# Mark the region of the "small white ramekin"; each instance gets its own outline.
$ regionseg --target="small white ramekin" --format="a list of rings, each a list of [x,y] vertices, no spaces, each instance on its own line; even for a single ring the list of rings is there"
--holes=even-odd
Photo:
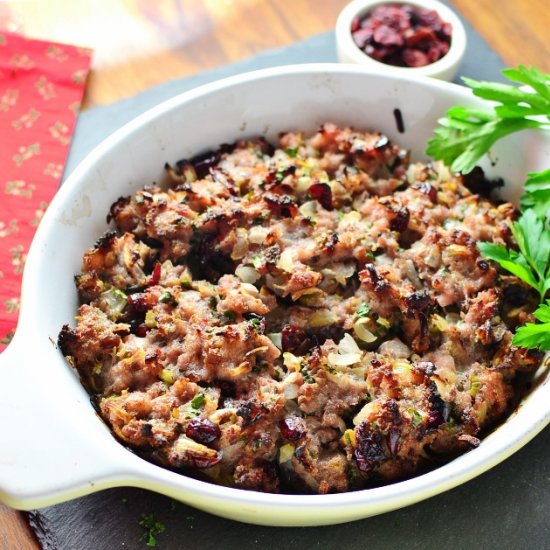
[[[353,0],[341,11],[336,24],[336,41],[338,57],[341,62],[359,64],[373,70],[408,76],[426,76],[448,81],[453,81],[465,52],[467,39],[464,27],[456,13],[447,6],[436,0],[407,0],[403,1],[371,0]],[[380,62],[367,55],[355,44],[351,31],[352,22],[356,17],[360,19],[377,6],[383,4],[406,4],[418,7],[437,11],[442,20],[452,25],[452,31],[450,48],[447,54],[437,61],[422,67],[398,67]]]

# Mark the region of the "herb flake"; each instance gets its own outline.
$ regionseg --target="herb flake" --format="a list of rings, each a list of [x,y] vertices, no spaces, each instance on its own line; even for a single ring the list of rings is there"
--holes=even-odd
[[[148,547],[156,547],[157,543],[157,536],[162,533],[165,532],[166,528],[165,524],[161,522],[156,519],[153,513],[147,514],[142,514],[139,524],[141,526],[146,530],[140,539],[145,542]]]

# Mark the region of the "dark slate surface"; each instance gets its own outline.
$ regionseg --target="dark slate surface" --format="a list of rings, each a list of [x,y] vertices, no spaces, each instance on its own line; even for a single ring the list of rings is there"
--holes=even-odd
[[[344,525],[312,528],[273,528],[253,526],[221,519],[198,511],[157,494],[129,488],[113,489],[32,513],[30,519],[44,548],[66,550],[146,549],[142,536],[145,530],[138,524],[143,514],[153,513],[166,527],[166,531],[158,536],[158,548],[163,549],[279,549],[347,548],[352,549],[450,549],[497,548],[501,549],[550,548],[549,510],[550,506],[550,430],[547,429],[534,441],[503,464],[466,485],[413,506],[380,516]],[[96,108],[81,114],[67,170],[67,175],[90,149],[127,121],[161,101],[199,85],[244,71],[292,63],[336,61],[334,35],[331,31],[283,49],[264,52],[250,59],[180,80],[175,80],[109,106]],[[498,70],[504,65],[500,59],[471,27],[467,26],[469,43],[466,57],[459,74],[490,80],[502,79]]]
[[[106,491],[42,510],[37,519],[41,522],[39,534],[46,550],[83,550],[146,549],[145,541],[140,540],[145,531],[139,524],[141,515],[151,513],[166,526],[166,531],[157,537],[157,547],[162,550],[297,550],[320,549],[365,550],[465,550],[484,549],[513,550],[550,548],[550,429],[547,429],[519,452],[487,473],[462,486],[415,505],[386,514],[351,523],[324,527],[294,528],[260,527],[223,519],[201,512],[162,496],[142,490],[125,488]]]

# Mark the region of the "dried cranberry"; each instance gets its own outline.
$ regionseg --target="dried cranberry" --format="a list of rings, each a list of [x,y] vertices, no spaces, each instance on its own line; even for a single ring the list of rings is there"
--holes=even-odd
[[[261,404],[254,400],[249,400],[240,404],[237,409],[236,414],[242,417],[243,421],[243,428],[254,424],[260,421],[269,411],[265,405]]]
[[[424,311],[428,309],[432,304],[432,300],[428,291],[426,289],[422,290],[416,291],[408,295],[403,299],[408,309],[414,311]]]
[[[406,39],[405,43],[407,47],[415,49],[419,49],[426,50],[431,44],[435,42],[436,38],[435,34],[432,29],[425,27],[419,27],[409,36]]]
[[[406,230],[409,222],[410,216],[409,210],[405,206],[397,211],[390,223],[390,229],[393,231],[402,232]]]
[[[327,210],[331,210],[333,206],[332,203],[332,191],[330,186],[326,183],[314,183],[309,187],[308,191],[312,198],[316,200]]]
[[[371,57],[381,62],[397,66],[407,66],[414,67],[427,65],[436,61],[445,55],[448,51],[451,39],[452,27],[449,23],[443,22],[436,11],[423,9],[408,5],[395,5],[379,5],[359,21],[356,19],[352,22],[351,31],[354,40],[358,47]]]
[[[404,40],[403,36],[399,34],[396,30],[387,25],[380,25],[374,32],[373,37],[374,41],[385,46],[401,46],[404,44]]]
[[[427,424],[429,428],[433,429],[437,428],[448,420],[450,409],[449,404],[441,398],[440,394],[434,381],[431,381],[429,388],[429,395],[428,400],[430,404],[430,409]]]
[[[136,336],[140,337],[144,337],[146,336],[148,331],[149,331],[148,327],[144,324],[139,324],[136,328],[134,332]]]
[[[203,469],[210,468],[214,466],[220,462],[221,458],[221,453],[217,451],[216,455],[208,456],[204,456],[192,455],[190,454],[186,457],[188,466],[198,469]]]
[[[426,26],[434,28],[440,28],[442,24],[442,21],[437,11],[433,10],[421,9],[416,10],[416,17],[419,23]]]
[[[186,436],[199,443],[206,444],[213,442],[221,436],[221,431],[218,425],[205,418],[194,418],[187,424],[185,431]]]
[[[298,214],[298,208],[296,204],[289,195],[264,194],[264,199],[273,214],[284,218],[293,217]]]
[[[372,12],[372,18],[373,26],[377,27],[381,25],[389,26],[393,29],[400,31],[404,31],[410,27],[410,18],[403,6],[395,5],[382,5],[375,8]]]
[[[378,464],[387,458],[386,454],[384,450],[382,438],[379,432],[372,430],[366,422],[362,422],[355,430],[357,441],[357,447],[354,452],[354,456],[358,469],[365,474],[369,474],[374,468]]]
[[[216,166],[219,162],[221,158],[221,150],[215,151],[208,151],[192,158],[190,161],[194,168],[198,178],[201,179],[205,178],[210,172],[210,168]]]
[[[400,432],[398,428],[394,427],[389,430],[387,438],[388,447],[392,456],[397,456],[398,454],[400,438]]]
[[[293,324],[288,324],[283,327],[281,337],[282,348],[284,352],[288,351],[292,352],[297,350],[306,338],[304,331],[298,326]]]
[[[436,203],[437,199],[437,191],[430,183],[426,182],[421,182],[413,186],[413,188],[427,195],[432,203]]]
[[[441,28],[438,34],[443,38],[448,39],[450,39],[452,32],[452,26],[450,23],[444,22],[441,26]]]
[[[279,422],[279,427],[281,434],[283,438],[291,441],[295,441],[299,439],[303,436],[304,432],[301,420],[296,417],[287,417]]]
[[[149,285],[152,286],[156,285],[159,283],[161,275],[161,263],[156,261],[153,271],[149,280]]]
[[[426,53],[416,49],[405,48],[403,51],[402,57],[405,64],[410,67],[418,67],[425,66],[429,64],[429,59]]]
[[[373,30],[367,27],[365,28],[361,28],[353,32],[352,30],[352,36],[357,46],[362,49],[370,42],[373,36]]]
[[[157,303],[157,299],[154,294],[146,292],[137,292],[139,293],[132,294],[128,296],[127,301],[134,310],[138,312],[144,312],[150,309]]]

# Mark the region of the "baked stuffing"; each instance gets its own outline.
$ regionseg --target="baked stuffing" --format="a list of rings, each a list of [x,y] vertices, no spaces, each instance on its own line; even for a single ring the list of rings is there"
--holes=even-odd
[[[531,312],[536,303],[529,288],[481,257],[475,243],[484,240],[514,246],[509,224],[518,214],[512,203],[496,203],[468,190],[468,182],[438,163],[410,163],[409,154],[378,132],[361,132],[327,123],[312,137],[295,131],[281,135],[276,149],[262,138],[245,140],[167,167],[169,185],[151,185],[113,203],[108,218],[114,225],[85,256],[76,283],[81,303],[75,329],[65,325],[59,334],[59,346],[80,375],[99,412],[119,440],[151,461],[175,470],[239,488],[271,492],[341,492],[374,486],[414,475],[478,446],[480,436],[504,418],[517,396],[516,374],[533,371],[541,361],[541,353],[511,345],[514,328],[533,319]]]

